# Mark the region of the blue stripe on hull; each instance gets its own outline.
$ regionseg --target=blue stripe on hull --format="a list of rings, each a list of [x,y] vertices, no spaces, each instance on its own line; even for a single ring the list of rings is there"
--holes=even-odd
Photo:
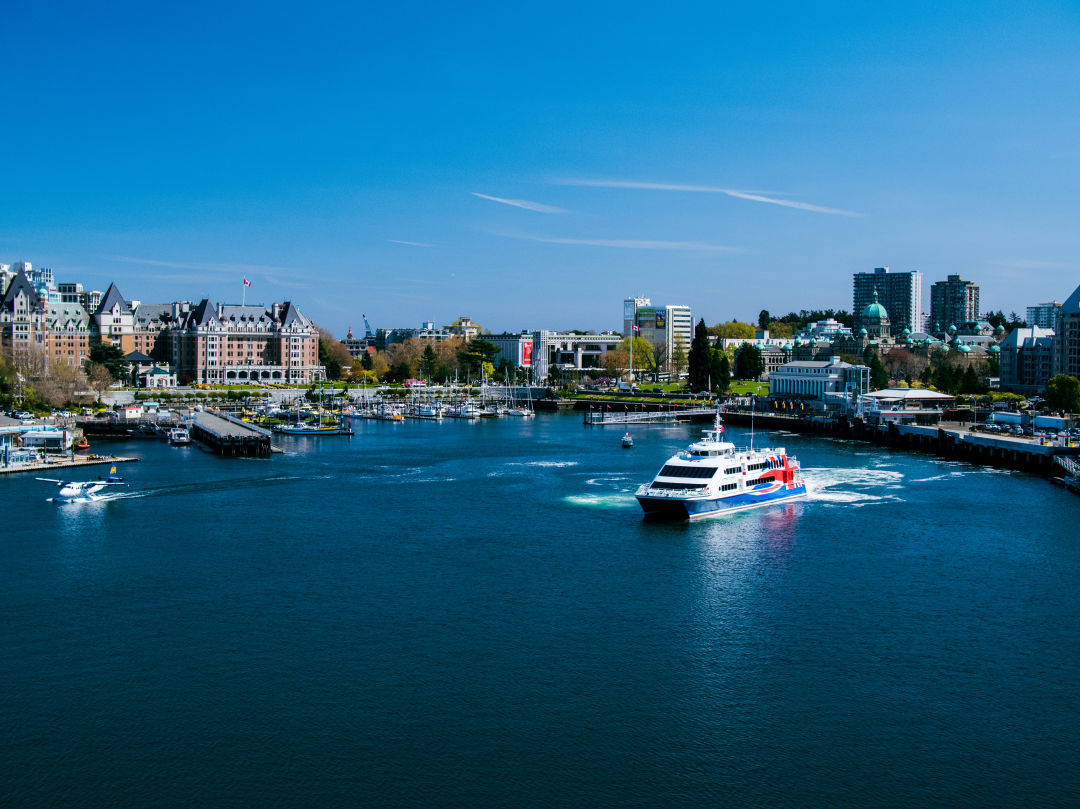
[[[637,498],[643,509],[646,517],[662,517],[694,520],[759,507],[806,496],[806,488],[805,484],[790,488],[782,486],[770,492],[747,492],[722,498],[693,500],[673,500],[669,498],[652,498],[642,495]]]

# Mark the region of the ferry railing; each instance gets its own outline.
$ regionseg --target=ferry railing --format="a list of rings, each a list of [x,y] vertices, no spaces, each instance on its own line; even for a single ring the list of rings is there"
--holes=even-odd
[[[664,497],[684,497],[688,495],[696,495],[705,493],[707,490],[707,486],[691,488],[680,488],[674,489],[655,487],[650,484],[642,484],[636,492],[636,495],[646,495]]]

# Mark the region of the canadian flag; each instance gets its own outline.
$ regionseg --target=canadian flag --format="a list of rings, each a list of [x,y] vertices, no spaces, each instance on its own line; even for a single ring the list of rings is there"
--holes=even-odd
[[[243,285],[246,287],[251,287],[252,285],[250,281],[244,277],[243,281]]]
[[[632,332],[637,333],[641,332],[640,331],[640,327],[636,325],[632,325],[631,330],[632,328]]]

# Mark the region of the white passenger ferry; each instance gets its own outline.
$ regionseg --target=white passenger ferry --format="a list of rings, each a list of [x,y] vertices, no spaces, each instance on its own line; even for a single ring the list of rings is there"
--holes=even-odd
[[[806,497],[807,492],[797,459],[788,456],[784,448],[738,448],[723,439],[723,426],[718,415],[712,429],[704,431],[704,437],[668,460],[652,482],[639,487],[635,495],[647,517],[662,517],[692,520]]]

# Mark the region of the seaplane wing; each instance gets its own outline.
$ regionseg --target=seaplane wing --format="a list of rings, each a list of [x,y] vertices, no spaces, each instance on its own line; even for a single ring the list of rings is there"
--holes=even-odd
[[[36,480],[55,483],[59,485],[62,485],[66,482],[58,479],[54,479],[37,477]]]

